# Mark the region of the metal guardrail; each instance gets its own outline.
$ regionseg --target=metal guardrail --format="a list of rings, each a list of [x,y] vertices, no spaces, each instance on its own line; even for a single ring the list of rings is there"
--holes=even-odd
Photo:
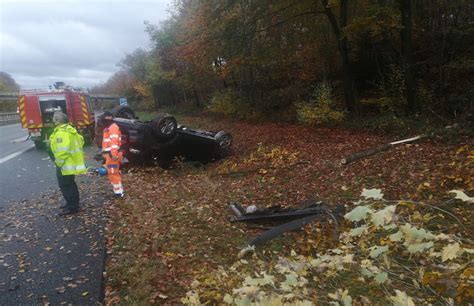
[[[0,126],[17,123],[20,122],[20,118],[18,113],[14,112],[11,112],[7,113],[0,113]]]
[[[5,100],[16,100],[18,98],[19,94],[18,92],[0,92],[0,99]]]

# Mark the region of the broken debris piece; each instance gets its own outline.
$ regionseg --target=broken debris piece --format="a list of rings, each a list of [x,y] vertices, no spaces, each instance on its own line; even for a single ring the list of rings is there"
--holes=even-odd
[[[283,221],[284,223],[269,229],[249,242],[247,246],[240,251],[239,257],[244,256],[255,249],[255,247],[263,244],[268,241],[281,235],[286,232],[297,230],[314,221],[326,222],[330,220],[334,221],[335,230],[337,233],[337,225],[338,221],[344,214],[344,208],[341,204],[333,210],[320,201],[308,200],[302,208],[283,208],[280,206],[274,206],[264,209],[255,209],[250,213],[236,202],[229,205],[229,206],[236,216],[231,219],[231,222],[251,222],[274,221]]]

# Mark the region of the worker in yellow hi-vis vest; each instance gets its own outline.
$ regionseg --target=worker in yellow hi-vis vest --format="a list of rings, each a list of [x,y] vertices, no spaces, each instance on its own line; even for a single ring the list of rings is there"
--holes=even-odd
[[[75,181],[75,175],[88,173],[84,161],[84,155],[83,150],[84,140],[74,127],[68,124],[68,120],[67,115],[61,112],[55,112],[53,118],[53,122],[55,126],[54,130],[49,139],[50,147],[49,154],[56,166],[56,172],[59,186],[62,194],[66,201],[65,205],[60,207],[64,209],[58,215],[68,215],[77,213],[79,209],[79,193],[77,185]]]

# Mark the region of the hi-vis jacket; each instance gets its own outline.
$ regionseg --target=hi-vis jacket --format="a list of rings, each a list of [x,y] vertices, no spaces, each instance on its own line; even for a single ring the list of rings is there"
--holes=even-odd
[[[116,123],[112,123],[109,127],[104,129],[103,133],[102,148],[102,152],[107,153],[111,152],[110,153],[111,157],[119,157],[120,155],[120,151],[119,151],[121,144],[121,133],[120,129]]]
[[[75,128],[68,124],[64,124],[56,126],[50,137],[50,143],[51,151],[54,156],[54,162],[61,170],[62,175],[75,175],[87,173],[87,170],[85,166],[83,149],[84,141],[83,137],[79,134]]]

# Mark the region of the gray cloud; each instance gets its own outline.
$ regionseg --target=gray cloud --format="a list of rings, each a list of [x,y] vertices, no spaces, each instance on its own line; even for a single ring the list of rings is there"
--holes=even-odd
[[[168,17],[167,10],[174,0],[140,0],[136,1],[126,0],[24,0],[0,0],[0,70],[9,73],[22,88],[44,88],[56,81],[63,81],[75,86],[91,87],[104,81],[118,70],[117,63],[128,53],[139,47],[144,48],[149,47],[149,38],[145,32],[144,20],[156,24]]]

